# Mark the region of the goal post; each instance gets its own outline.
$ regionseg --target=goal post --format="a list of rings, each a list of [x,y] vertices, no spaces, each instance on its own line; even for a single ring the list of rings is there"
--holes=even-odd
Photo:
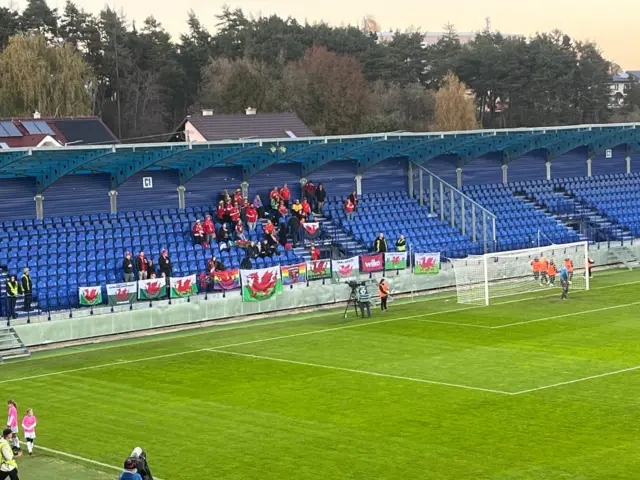
[[[568,244],[552,245],[521,250],[498,252],[452,260],[455,277],[458,303],[484,305],[489,305],[495,298],[541,291],[560,287],[560,271],[567,259],[571,260],[574,269],[570,277],[570,290],[589,290],[588,265],[589,261],[588,242],[577,242]],[[550,275],[555,268],[556,275]]]

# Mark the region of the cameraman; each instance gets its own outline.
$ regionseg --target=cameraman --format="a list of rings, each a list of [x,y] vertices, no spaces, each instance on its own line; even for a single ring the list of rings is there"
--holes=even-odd
[[[370,299],[370,295],[368,291],[367,287],[365,283],[361,283],[358,287],[356,291],[356,298],[361,314],[361,318],[364,318],[365,308],[366,308],[368,318],[371,318]]]
[[[146,454],[141,447],[136,447],[131,454],[130,458],[136,459],[136,469],[142,480],[153,480],[153,478],[147,462]]]

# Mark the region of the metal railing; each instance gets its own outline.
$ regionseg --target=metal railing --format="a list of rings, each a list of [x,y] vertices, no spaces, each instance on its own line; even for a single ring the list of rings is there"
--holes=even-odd
[[[468,235],[474,243],[481,240],[485,253],[495,250],[496,241],[496,215],[452,185],[417,163],[411,161],[412,165],[418,168],[418,183],[417,196],[414,188],[414,197],[417,197],[421,206],[428,205],[431,215],[437,215],[441,221],[447,221],[452,228],[456,228],[464,235]],[[423,174],[427,175],[426,183]]]

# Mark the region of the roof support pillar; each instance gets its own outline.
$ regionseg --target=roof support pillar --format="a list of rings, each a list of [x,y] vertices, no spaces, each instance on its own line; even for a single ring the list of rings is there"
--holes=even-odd
[[[548,161],[545,163],[546,169],[546,180],[549,181],[551,180],[551,163],[552,162]]]
[[[457,179],[456,184],[457,188],[460,189],[462,188],[462,167],[461,169],[460,167],[456,169],[456,175]]]
[[[117,190],[110,190],[108,194],[109,195],[110,205],[110,213],[113,214],[117,214],[117,197],[118,193]]]
[[[591,177],[592,175],[592,159],[590,156],[587,160],[587,177]]]
[[[420,206],[424,206],[424,198],[423,177],[423,172],[421,168],[419,171],[419,198]]]
[[[408,188],[409,198],[413,199],[414,197],[414,189],[413,174],[413,170],[412,163],[408,161]]]
[[[40,220],[44,219],[44,212],[43,207],[44,195],[40,193],[34,197],[34,200],[36,204],[36,218]]]
[[[185,186],[180,184],[177,188],[178,196],[178,208],[180,209],[184,209],[186,208],[185,195]]]
[[[248,198],[249,196],[249,189],[248,191],[249,186],[249,182],[247,181],[243,181],[241,184],[241,189],[242,197],[244,198]]]
[[[507,184],[508,182],[508,166],[509,165],[505,164],[501,166],[502,170],[502,180],[503,184]]]
[[[631,158],[628,154],[626,158],[626,173],[629,174],[631,173]]]
[[[358,174],[355,176],[356,188],[356,193],[358,196],[362,195],[362,174]]]

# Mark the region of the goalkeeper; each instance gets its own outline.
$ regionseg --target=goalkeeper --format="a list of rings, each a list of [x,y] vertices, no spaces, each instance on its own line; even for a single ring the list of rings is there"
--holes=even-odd
[[[565,301],[568,297],[569,285],[569,273],[566,265],[563,265],[559,272],[562,291],[561,299]]]

